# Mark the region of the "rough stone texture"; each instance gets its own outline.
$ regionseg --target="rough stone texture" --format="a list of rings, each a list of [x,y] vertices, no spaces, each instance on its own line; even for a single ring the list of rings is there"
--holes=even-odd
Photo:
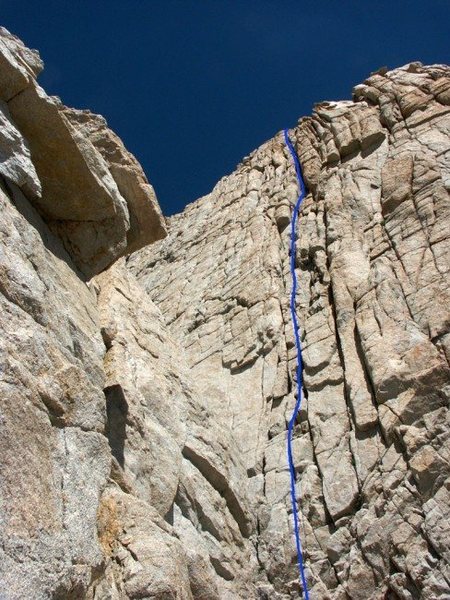
[[[7,102],[28,86],[36,78],[43,68],[43,63],[37,51],[28,49],[20,40],[3,27],[0,27],[0,96],[2,100]]]
[[[1,223],[0,228],[0,319],[1,323],[0,368],[1,405],[0,414],[0,486],[1,494],[0,565],[1,597],[9,599],[78,598],[86,592],[93,572],[101,566],[103,558],[96,531],[96,515],[99,496],[109,471],[110,458],[107,441],[103,434],[105,417],[103,357],[104,347],[98,325],[95,297],[75,273],[61,243],[51,233],[17,187],[10,182],[8,198],[3,183],[0,192]]]
[[[3,100],[7,100],[7,107],[13,122],[25,139],[15,141],[29,146],[38,182],[34,181],[36,175],[31,169],[28,176],[32,181],[20,180],[21,172],[15,169],[13,180],[20,185],[26,194],[31,185],[32,194],[27,194],[51,228],[63,241],[78,268],[89,277],[109,266],[115,259],[165,236],[165,224],[153,191],[136,159],[128,153],[101,117],[66,108],[58,98],[48,96],[35,80],[35,75],[43,68],[37,53],[25,49],[20,41],[5,30],[0,29],[0,82],[4,87]],[[5,165],[1,173],[9,178],[12,165]],[[1,157],[4,143],[0,140]],[[8,119],[7,111],[1,111],[6,115],[2,120]]]
[[[246,473],[229,440],[229,433],[221,428],[211,417],[208,404],[189,372],[182,350],[167,330],[163,316],[121,261],[95,279],[100,313],[101,332],[107,349],[104,363],[107,380],[105,390],[108,419],[106,432],[113,454],[113,482],[129,495],[124,501],[135,507],[147,504],[158,518],[154,520],[155,530],[161,529],[160,521],[165,518],[165,527],[159,534],[170,551],[176,537],[176,548],[183,547],[183,578],[191,579],[192,595],[189,586],[179,593],[181,598],[233,598],[237,590],[242,590],[242,597],[251,597],[254,593],[252,569],[256,568],[252,545],[248,539],[254,525],[249,511],[248,493],[240,484],[246,480]],[[150,565],[155,549],[142,544],[141,537],[149,535],[147,517],[128,538],[143,546]],[[147,573],[142,575],[127,597],[142,598],[153,578]],[[112,569],[119,590],[123,576],[118,569]],[[177,585],[168,571],[163,585]]]
[[[127,253],[131,253],[144,245],[163,238],[166,234],[165,223],[153,188],[148,181],[140,165],[134,156],[126,150],[122,142],[115,133],[108,128],[106,121],[102,116],[86,111],[65,108],[63,112],[76,129],[80,133],[91,142],[104,159],[121,195],[126,201],[129,213],[130,227],[127,233]]]
[[[450,145],[449,68],[414,64],[394,71],[375,74],[354,90],[354,101],[321,104],[290,133],[302,162],[309,191],[299,219],[297,305],[304,347],[305,400],[295,434],[295,453],[308,579],[313,598],[450,598],[448,514],[449,450],[447,415],[449,384],[449,211]],[[256,531],[251,537],[260,569],[253,574],[261,598],[297,598],[298,590],[292,539],[285,450],[286,420],[293,406],[294,347],[288,308],[289,282],[288,253],[290,209],[297,193],[293,168],[280,134],[250,156],[210,194],[170,220],[170,237],[133,255],[128,264],[165,317],[170,331],[180,340],[193,375],[213,417],[229,434],[231,449],[244,460],[248,481],[241,481],[241,495],[250,492],[249,512],[257,516]]]
[[[295,353],[289,313],[289,224],[297,190],[294,170],[280,134],[259,148],[209,194],[169,220],[169,237],[123,259],[118,257],[164,235],[165,225],[152,190],[139,166],[98,115],[66,108],[39,88],[34,79],[42,65],[38,56],[5,30],[0,30],[0,211],[0,456],[0,600],[93,600],[162,599],[201,600],[264,599],[285,600],[299,597],[285,449],[287,420],[294,405]],[[448,271],[450,79],[448,67],[413,64],[394,71],[379,71],[354,90],[354,101],[320,104],[291,131],[310,190],[299,217],[297,306],[303,341],[305,398],[295,431],[294,447],[303,543],[312,599],[433,599],[450,597],[450,445],[448,405],[450,344]]]
[[[30,152],[26,141],[12,120],[9,112],[7,103],[0,100],[0,175],[14,183],[18,186],[26,193],[28,197],[37,198],[41,196],[41,184],[36,172],[34,165],[31,160]]]

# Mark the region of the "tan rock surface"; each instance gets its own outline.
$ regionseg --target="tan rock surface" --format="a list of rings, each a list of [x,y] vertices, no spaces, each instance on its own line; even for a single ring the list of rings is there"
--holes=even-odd
[[[116,600],[160,598],[189,600],[286,599],[299,597],[286,460],[286,425],[294,404],[295,355],[288,303],[290,289],[288,224],[298,191],[294,170],[280,134],[256,150],[207,195],[168,221],[169,237],[119,260],[119,256],[165,235],[165,223],[145,174],[99,115],[66,108],[38,87],[35,78],[42,65],[37,55],[4,29],[0,31],[1,132],[0,137],[0,389],[0,596],[2,600]],[[377,73],[354,89],[354,101],[320,104],[290,132],[301,160],[309,192],[299,217],[297,306],[304,350],[305,400],[295,429],[294,448],[307,575],[312,599],[425,599],[450,598],[450,561],[449,286],[450,75],[448,67],[414,65]]]
[[[64,108],[64,114],[78,131],[93,144],[104,159],[122,197],[126,200],[130,221],[130,227],[127,233],[127,253],[131,253],[145,245],[166,237],[165,219],[162,214],[153,188],[147,179],[140,165],[134,156],[126,150],[120,138],[107,127],[106,119],[90,112]]]
[[[20,142],[30,149],[33,169],[28,170],[28,179],[16,169],[12,174],[12,180],[20,185],[52,229],[63,241],[78,268],[88,277],[100,272],[121,256],[163,237],[165,233],[165,223],[153,191],[137,161],[109,129],[101,117],[66,108],[58,98],[48,96],[36,82],[35,78],[43,66],[36,52],[26,49],[20,41],[2,28],[0,32],[0,75],[9,114],[9,128],[16,127],[25,139]],[[11,179],[11,165],[4,165],[1,173]],[[0,153],[3,144],[0,138]]]
[[[42,189],[40,181],[37,175],[36,170],[32,161],[28,145],[22,134],[17,128],[12,120],[9,112],[7,103],[0,100],[0,175],[14,183],[22,189],[31,198],[40,198]]]
[[[19,39],[3,27],[0,27],[0,96],[2,100],[7,102],[23,90],[36,78],[43,68],[43,63],[37,51],[28,49]]]
[[[296,145],[310,190],[299,219],[298,262],[299,291],[297,305],[304,347],[306,400],[296,432],[296,461],[300,475],[298,484],[309,585],[314,598],[380,598],[387,593],[402,598],[444,598],[449,596],[448,547],[438,514],[447,514],[448,430],[443,424],[448,405],[449,255],[449,145],[448,67],[414,65],[374,76],[355,88],[355,102],[322,103],[290,133]],[[285,446],[286,415],[292,410],[294,357],[290,319],[287,308],[289,290],[287,208],[297,196],[294,172],[280,134],[250,156],[210,194],[171,219],[169,238],[132,256],[128,264],[166,318],[170,331],[181,340],[193,375],[217,421],[231,434],[231,444],[244,458],[249,479],[240,486],[255,495],[258,535],[252,539],[260,567],[259,593],[271,598],[296,597],[297,579],[293,553]]]
[[[96,299],[76,274],[59,240],[53,236],[17,187],[10,183],[14,204],[2,188],[0,192],[1,229],[0,266],[1,315],[0,380],[1,394],[0,443],[1,447],[0,484],[1,493],[0,576],[3,597],[10,599],[66,597],[72,591],[82,597],[87,591],[93,572],[102,566],[103,557],[97,538],[96,514],[99,497],[109,471],[110,456],[107,441],[103,434],[105,419],[103,357],[104,349],[97,321]]]
[[[228,433],[216,424],[190,373],[182,350],[168,331],[161,313],[126,269],[124,261],[120,261],[95,279],[102,334],[107,350],[104,363],[107,378],[105,390],[108,422],[106,431],[114,458],[113,481],[135,499],[127,499],[133,504],[145,502],[157,517],[155,527],[164,518],[166,532],[183,543],[184,558],[195,597],[218,597],[218,589],[232,597],[236,590],[242,589],[243,597],[254,594],[252,569],[257,570],[252,561],[252,547],[248,539],[253,527],[248,496],[240,483],[247,478],[241,462],[228,441]],[[142,522],[137,525],[137,536],[147,535],[148,523]],[[141,597],[146,584],[141,581],[134,597]],[[116,569],[114,576],[120,588],[121,575]],[[185,589],[181,597],[191,598],[189,590]]]

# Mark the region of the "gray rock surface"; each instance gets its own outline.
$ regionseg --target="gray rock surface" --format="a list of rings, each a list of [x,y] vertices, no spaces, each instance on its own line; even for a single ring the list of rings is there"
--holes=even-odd
[[[294,170],[280,133],[255,151],[207,195],[167,221],[168,237],[122,258],[134,250],[165,235],[166,226],[153,191],[139,165],[99,115],[67,108],[41,90],[34,79],[43,65],[37,55],[4,29],[0,30],[0,205],[0,324],[0,596],[2,600],[257,599],[286,600],[299,597],[286,460],[286,426],[295,401],[295,353],[289,311],[289,222],[298,191]],[[449,289],[450,77],[449,67],[414,64],[392,71],[380,71],[355,88],[353,101],[320,104],[291,131],[309,190],[299,218],[297,306],[304,350],[305,398],[295,431],[294,446],[303,545],[312,599],[442,599],[450,597]]]

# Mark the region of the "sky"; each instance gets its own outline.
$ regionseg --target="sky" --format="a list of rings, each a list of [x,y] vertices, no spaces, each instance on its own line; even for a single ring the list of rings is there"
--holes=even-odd
[[[231,172],[244,156],[285,127],[293,127],[300,117],[310,114],[314,103],[326,100],[350,99],[352,87],[383,65],[393,68],[418,59],[425,64],[450,62],[450,0],[217,0],[0,0],[0,24],[22,39],[27,46],[38,49],[45,63],[39,82],[49,94],[58,95],[66,105],[101,113],[141,163],[156,192],[165,215],[177,213],[188,203],[208,193],[221,177]]]

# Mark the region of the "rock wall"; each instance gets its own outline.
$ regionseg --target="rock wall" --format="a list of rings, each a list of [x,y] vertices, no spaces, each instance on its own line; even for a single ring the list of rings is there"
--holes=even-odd
[[[301,159],[309,192],[299,218],[297,304],[304,348],[305,401],[294,436],[303,540],[312,598],[441,598],[450,596],[448,564],[449,454],[447,419],[449,371],[449,293],[448,289],[450,146],[449,69],[416,65],[374,75],[354,90],[354,102],[322,103],[290,133]],[[169,330],[180,340],[199,391],[213,417],[229,433],[228,448],[243,462],[248,479],[240,494],[254,518],[248,531],[259,566],[252,579],[262,598],[298,597],[297,577],[292,543],[288,473],[285,453],[286,423],[294,404],[294,347],[288,305],[290,286],[288,259],[290,209],[298,193],[293,167],[280,134],[243,161],[236,172],[220,181],[212,193],[171,219],[168,238],[133,255],[127,263],[166,318]],[[200,496],[189,499],[191,511],[206,512]],[[207,531],[198,527],[199,546]],[[174,528],[182,527],[175,513]]]
[[[293,541],[285,444],[287,422],[294,404],[295,353],[289,313],[289,223],[297,189],[294,171],[280,133],[257,150],[207,195],[167,221],[162,217],[153,191],[137,161],[98,115],[66,108],[35,83],[43,62],[5,29],[0,30],[0,205],[0,316],[2,331],[0,346],[0,598],[6,600],[247,599],[285,600],[300,597]],[[448,273],[450,74],[448,67],[412,65],[376,74],[354,90],[354,101],[320,104],[290,132],[302,163],[309,191],[299,219],[297,305],[304,349],[305,398],[295,431],[298,497],[308,581],[314,599],[450,598],[449,546],[450,454],[448,411],[450,338]]]

